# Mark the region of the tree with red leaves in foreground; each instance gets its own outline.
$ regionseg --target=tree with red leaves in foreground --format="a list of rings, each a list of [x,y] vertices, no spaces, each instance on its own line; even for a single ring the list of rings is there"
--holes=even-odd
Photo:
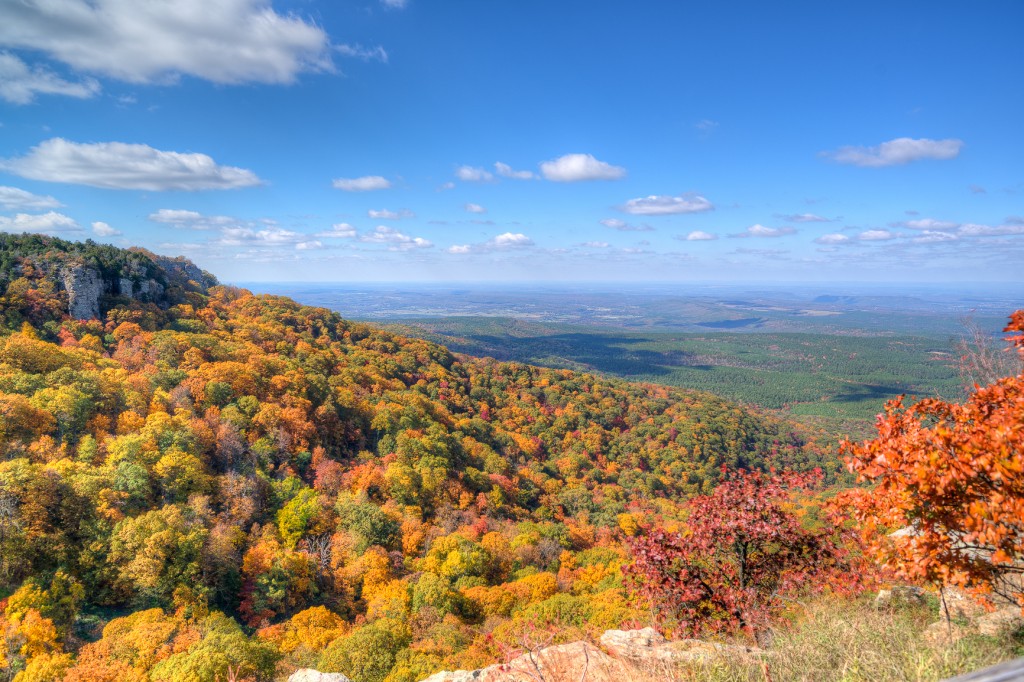
[[[901,398],[889,402],[877,423],[878,438],[857,445],[845,443],[849,469],[873,487],[852,491],[846,497],[872,556],[904,579],[966,588],[987,599],[997,596],[1024,603],[1024,385],[1024,373],[976,388],[962,405],[929,398],[905,408]],[[1008,340],[1024,355],[1024,310],[1015,311],[1010,319]]]
[[[811,487],[821,481],[821,472],[765,474],[754,470],[729,473],[710,495],[697,497],[688,502],[690,514],[684,532],[670,532],[658,527],[629,540],[633,561],[625,570],[636,595],[651,607],[656,626],[669,634],[695,635],[743,631],[756,638],[768,625],[772,616],[784,606],[786,597],[805,587],[810,579],[836,568],[845,557],[834,523],[813,531],[802,526],[799,517],[782,506],[794,489]]]

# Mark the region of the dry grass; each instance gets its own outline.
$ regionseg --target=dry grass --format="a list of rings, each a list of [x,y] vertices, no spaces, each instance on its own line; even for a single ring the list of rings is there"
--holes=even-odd
[[[828,601],[813,602],[797,622],[777,632],[772,646],[760,662],[722,658],[712,659],[682,668],[655,663],[638,670],[629,682],[660,680],[667,682],[796,682],[919,682],[939,680],[981,668],[1024,654],[1024,641],[1019,633],[1007,633],[1000,638],[973,634],[951,643],[924,636],[927,625],[939,619],[935,607],[908,607],[884,611],[875,610],[871,603]]]

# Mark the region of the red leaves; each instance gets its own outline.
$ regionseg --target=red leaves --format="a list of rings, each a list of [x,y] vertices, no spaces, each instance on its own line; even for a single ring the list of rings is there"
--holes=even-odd
[[[690,633],[746,630],[752,633],[767,626],[769,618],[783,606],[783,596],[804,586],[810,577],[821,575],[837,567],[846,556],[837,541],[837,527],[829,525],[819,530],[804,529],[796,516],[780,505],[793,489],[810,487],[821,480],[821,472],[768,474],[753,472],[734,472],[709,495],[695,498],[689,503],[690,515],[686,533],[673,533],[657,527],[629,542],[634,561],[625,569],[637,595],[651,606],[656,622],[662,630]]]
[[[900,400],[890,401],[878,423],[878,438],[858,445],[844,443],[848,467],[864,481],[876,484],[874,488],[850,492],[845,500],[858,521],[872,556],[904,578],[962,586],[984,595],[994,592],[1024,604],[1020,581],[1006,578],[1024,572],[1021,563],[1024,559],[1024,375],[1005,378],[973,392],[964,404],[951,404],[932,398],[905,408]],[[1017,333],[1007,337],[1024,353],[1024,310],[1015,312],[1005,331]],[[878,530],[906,528],[906,532],[887,536]]]

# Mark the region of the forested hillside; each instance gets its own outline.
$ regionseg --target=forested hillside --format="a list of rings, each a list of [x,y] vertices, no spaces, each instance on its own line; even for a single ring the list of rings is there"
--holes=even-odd
[[[147,254],[43,238],[0,236],[3,270],[0,279],[0,585],[0,672],[20,680],[213,680],[235,665],[241,678],[266,679],[299,663],[345,672],[361,682],[415,680],[441,668],[474,667],[497,660],[523,627],[608,628],[642,616],[627,600],[619,568],[627,557],[623,541],[644,517],[674,518],[686,497],[710,491],[723,466],[836,471],[837,464],[788,425],[708,394],[601,379],[588,374],[476,359],[459,360],[443,347],[348,322],[328,311],[220,285],[190,264]],[[158,282],[161,296],[126,296],[127,287],[102,293],[99,317],[73,320],[61,273],[72,267],[92,268],[103,282]]]

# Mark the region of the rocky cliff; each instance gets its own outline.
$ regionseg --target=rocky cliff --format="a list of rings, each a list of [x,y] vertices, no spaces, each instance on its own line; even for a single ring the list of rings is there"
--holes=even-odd
[[[24,305],[31,310],[40,298],[56,299],[60,311],[73,319],[85,320],[99,318],[116,306],[137,304],[152,305],[162,310],[187,300],[189,294],[205,294],[210,286],[217,284],[216,279],[186,259],[160,256],[142,249],[124,250],[91,242],[70,242],[45,236],[0,234],[0,296],[6,296],[8,306]]]

